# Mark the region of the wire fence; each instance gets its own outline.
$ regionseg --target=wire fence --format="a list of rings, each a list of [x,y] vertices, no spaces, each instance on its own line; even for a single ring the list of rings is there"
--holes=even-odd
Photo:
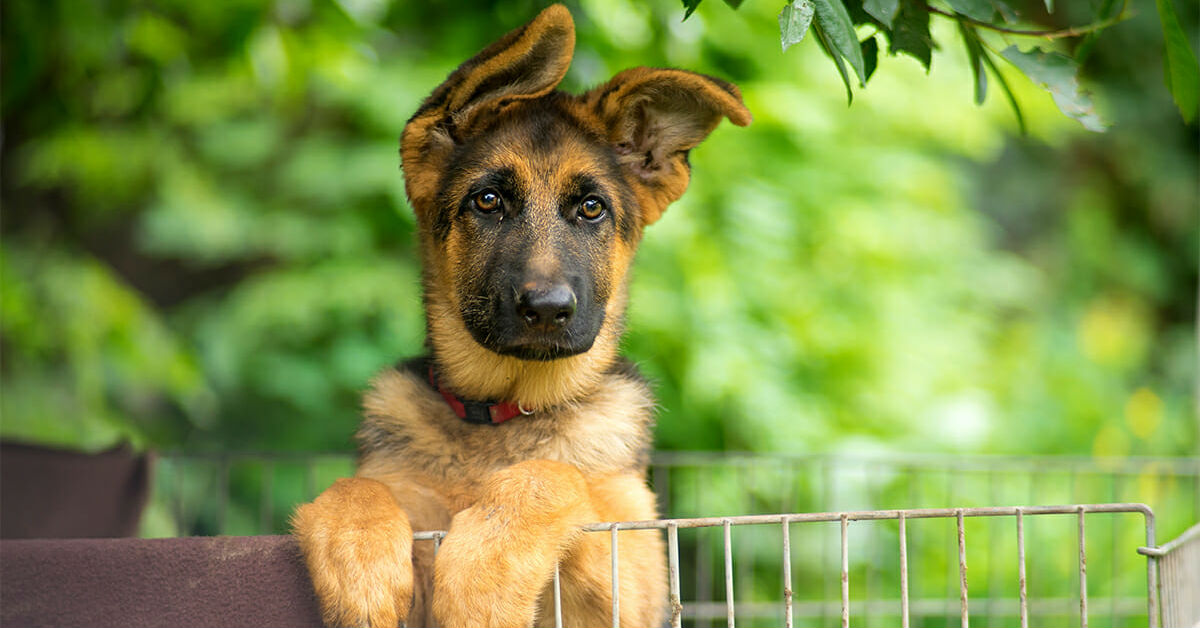
[[[1171,548],[1157,548],[1155,537],[1155,520],[1153,512],[1143,504],[1082,504],[1062,506],[969,508],[790,514],[599,523],[586,526],[587,532],[609,532],[612,561],[611,573],[612,627],[620,627],[619,531],[657,529],[667,531],[670,626],[681,627],[685,607],[681,598],[678,532],[680,528],[722,528],[723,540],[725,597],[723,606],[727,628],[735,628],[737,615],[734,583],[732,531],[735,526],[779,525],[782,566],[782,578],[778,587],[780,624],[792,628],[794,624],[791,525],[819,522],[838,522],[840,526],[841,584],[840,625],[845,628],[850,625],[850,556],[852,545],[849,534],[850,522],[894,520],[898,522],[899,602],[892,611],[898,613],[902,628],[910,627],[909,579],[906,523],[913,520],[952,518],[956,521],[959,616],[962,628],[970,626],[970,600],[965,519],[977,517],[1012,517],[1015,521],[1016,554],[1013,558],[1018,568],[1016,606],[1021,627],[1029,627],[1029,611],[1025,543],[1025,518],[1052,515],[1074,515],[1078,524],[1077,548],[1078,587],[1077,592],[1079,626],[1089,626],[1086,533],[1087,515],[1124,513],[1141,514],[1145,533],[1145,545],[1139,549],[1149,557],[1146,573],[1145,616],[1151,628],[1159,626],[1157,564]],[[553,607],[556,628],[562,628],[562,613],[559,577],[556,569],[553,585]],[[415,540],[434,541],[436,551],[445,531],[415,533]]]
[[[1150,623],[1147,560],[1135,552],[1154,547],[1137,512],[1079,511],[1080,505],[1146,503],[1162,538],[1172,538],[1200,519],[1200,459],[1118,459],[925,456],[907,455],[847,456],[800,455],[784,456],[663,452],[654,455],[649,474],[665,518],[653,524],[667,533],[683,624],[695,626],[726,625],[730,602],[736,600],[737,626],[760,626],[793,626],[882,625],[960,626],[965,599],[974,625],[1143,626]],[[353,474],[353,458],[343,455],[222,454],[209,456],[169,455],[159,459],[152,510],[161,534],[281,534],[295,505],[311,499],[336,479]],[[1032,507],[997,509],[996,504],[1068,504],[1052,514]],[[791,577],[786,614],[780,595],[780,577]],[[782,529],[794,560],[784,560]],[[684,526],[683,521],[707,521],[713,525]],[[619,522],[617,531],[632,529],[633,522]],[[1079,564],[1084,549],[1086,570],[1081,577]],[[753,518],[774,517],[767,526]]]

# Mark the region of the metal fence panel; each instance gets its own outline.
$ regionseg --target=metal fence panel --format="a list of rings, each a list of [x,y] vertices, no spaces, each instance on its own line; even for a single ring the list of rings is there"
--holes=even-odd
[[[670,578],[669,616],[673,626],[783,626],[876,625],[929,626],[1146,625],[1157,620],[1146,609],[1157,607],[1160,584],[1132,548],[1157,551],[1152,537],[1125,512],[1107,512],[1088,502],[1146,501],[1158,513],[1161,529],[1173,534],[1200,519],[1200,459],[1121,459],[918,456],[743,455],[667,452],[653,455],[650,476],[665,518],[655,525],[666,532]],[[285,533],[289,514],[337,478],[353,474],[353,457],[346,455],[215,454],[208,455],[165,455],[159,460],[152,508],[166,524],[158,535]],[[1196,616],[1196,542],[1174,544],[1174,555],[1146,555],[1162,565],[1161,596],[1167,627]],[[601,527],[617,545],[623,532],[646,522],[608,522]],[[993,503],[1070,503],[1066,506],[994,508]],[[622,601],[613,595],[614,612]]]

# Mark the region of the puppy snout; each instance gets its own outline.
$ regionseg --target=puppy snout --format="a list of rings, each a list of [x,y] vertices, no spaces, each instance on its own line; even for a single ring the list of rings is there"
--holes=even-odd
[[[529,327],[539,331],[547,332],[556,331],[566,326],[574,315],[577,307],[577,298],[573,290],[566,283],[550,284],[531,283],[523,285],[517,300],[517,312]]]

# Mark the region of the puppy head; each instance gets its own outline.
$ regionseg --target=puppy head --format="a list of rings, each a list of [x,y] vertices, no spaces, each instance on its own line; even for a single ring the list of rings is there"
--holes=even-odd
[[[643,230],[686,190],[690,173],[686,155],[725,117],[742,126],[751,120],[734,85],[687,71],[640,68],[628,70],[579,97],[555,91],[569,65],[574,46],[574,25],[565,7],[554,5],[464,63],[429,96],[405,127],[401,149],[408,196],[417,216],[424,264],[427,317],[434,358],[462,392],[495,396],[512,395],[511,385],[526,372],[555,370],[558,377],[595,378],[614,359],[625,302],[625,276]]]

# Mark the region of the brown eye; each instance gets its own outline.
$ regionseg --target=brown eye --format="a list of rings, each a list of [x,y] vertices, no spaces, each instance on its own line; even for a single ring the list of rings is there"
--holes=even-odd
[[[485,213],[493,213],[497,211],[501,208],[502,202],[500,195],[491,190],[486,190],[475,195],[472,201],[474,208],[479,211]]]
[[[603,201],[597,197],[593,196],[589,196],[580,203],[579,210],[579,215],[585,219],[591,221],[597,221],[605,215],[606,207]]]

